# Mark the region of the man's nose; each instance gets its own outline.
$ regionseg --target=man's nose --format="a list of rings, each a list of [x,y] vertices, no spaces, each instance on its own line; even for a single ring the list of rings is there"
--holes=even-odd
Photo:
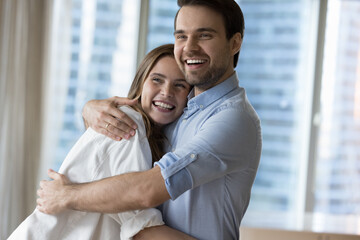
[[[199,49],[198,40],[194,37],[189,37],[186,42],[185,45],[184,50],[189,52],[198,50]]]

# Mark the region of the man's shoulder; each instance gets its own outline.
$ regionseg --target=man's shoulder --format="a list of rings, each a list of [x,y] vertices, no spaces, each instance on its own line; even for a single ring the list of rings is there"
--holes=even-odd
[[[248,99],[245,91],[243,87],[238,87],[229,93],[230,94],[225,95],[220,99],[219,99],[218,103],[214,108],[214,113],[217,114],[221,113],[230,115],[231,116],[240,116],[244,114],[249,115],[252,119],[257,121],[259,118],[254,108]]]

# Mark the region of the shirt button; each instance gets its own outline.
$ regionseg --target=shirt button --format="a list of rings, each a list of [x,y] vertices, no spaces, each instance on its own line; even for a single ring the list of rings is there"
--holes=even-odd
[[[188,119],[183,119],[182,121],[184,124],[187,120]]]
[[[204,106],[202,105],[200,105],[201,110]]]
[[[195,158],[195,154],[191,154],[190,156],[193,160]]]
[[[174,149],[173,147],[172,152],[175,152],[175,148]]]

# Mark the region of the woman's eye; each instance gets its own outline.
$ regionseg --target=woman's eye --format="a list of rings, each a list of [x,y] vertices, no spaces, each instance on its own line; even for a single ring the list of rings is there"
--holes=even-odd
[[[159,78],[153,78],[152,80],[155,82],[160,82],[162,80]]]
[[[174,86],[182,88],[186,88],[184,84],[177,84]]]

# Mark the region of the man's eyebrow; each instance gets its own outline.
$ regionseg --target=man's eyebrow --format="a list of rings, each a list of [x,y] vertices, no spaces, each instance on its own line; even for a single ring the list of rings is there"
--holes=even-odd
[[[216,33],[217,32],[216,30],[212,28],[208,28],[204,27],[205,28],[200,28],[195,31],[198,32],[212,32]],[[186,32],[183,30],[176,30],[175,32],[174,30],[174,35],[178,34],[182,34]]]
[[[212,32],[216,33],[217,31],[215,29],[211,28],[200,28],[195,31],[200,32]]]
[[[185,32],[182,30],[176,30],[175,32],[174,30],[174,35],[179,34],[181,34]]]

